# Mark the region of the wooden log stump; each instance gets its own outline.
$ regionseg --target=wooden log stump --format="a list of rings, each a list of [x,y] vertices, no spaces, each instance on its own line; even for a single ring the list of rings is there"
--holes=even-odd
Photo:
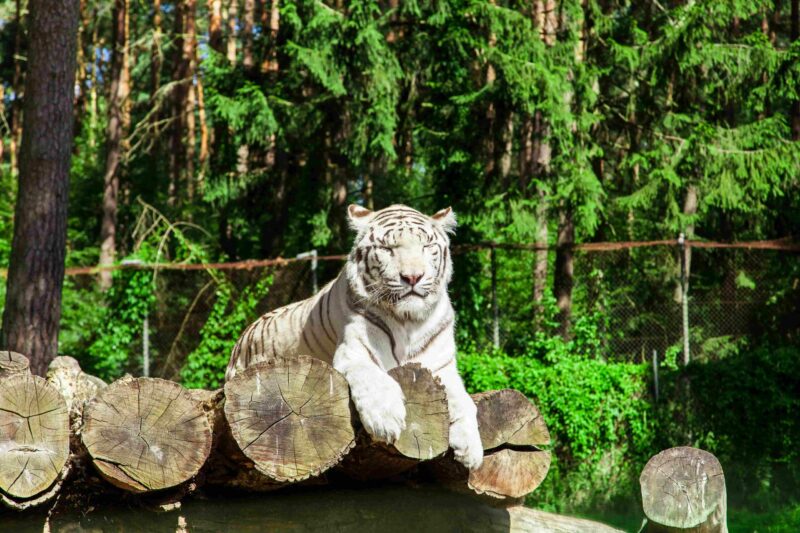
[[[663,451],[650,459],[640,477],[643,510],[648,520],[647,531],[651,533],[660,532],[727,533],[726,513],[726,490],[724,476],[721,465],[714,455],[699,449],[688,447],[677,447]]]
[[[484,460],[481,467],[471,472],[449,457],[434,463],[431,470],[438,479],[456,490],[471,492],[503,505],[515,504],[537,488],[547,475],[551,459],[550,452],[541,448],[550,443],[550,436],[544,421],[536,406],[518,391],[506,389],[472,395],[478,409],[478,421],[484,452]]]
[[[48,367],[47,378],[59,391],[64,398],[70,411],[78,415],[82,414],[83,405],[95,396],[101,390],[107,387],[106,383],[101,379],[83,372],[77,360],[69,356],[60,356],[53,359]]]
[[[436,458],[444,454],[448,448],[449,426],[449,415],[445,389],[429,370],[418,364],[411,364],[392,369],[388,372],[400,385],[406,399],[406,427],[396,442],[391,445],[373,440],[363,429],[359,432],[358,445],[343,461],[341,468],[349,477],[358,480],[384,479],[401,473],[417,466],[419,462]]]
[[[340,462],[356,442],[351,417],[349,389],[344,377],[327,363],[309,356],[298,356],[285,359],[273,359],[254,365],[239,373],[224,385],[224,412],[231,437],[245,461],[240,463],[242,468],[237,477],[227,484],[253,490],[267,490],[283,484],[305,480],[319,475]]]
[[[1,378],[17,374],[23,374],[29,372],[29,361],[27,357],[17,352],[11,351],[0,351],[0,380]]]
[[[107,481],[120,488],[137,493],[171,488],[183,484],[196,475],[207,459],[211,444],[211,430],[206,415],[185,389],[176,383],[156,378],[124,378],[108,386],[86,405],[83,418],[82,441],[96,468]]]
[[[0,499],[9,507],[23,509],[46,501],[55,495],[68,471],[67,463],[69,455],[69,418],[66,403],[55,387],[42,378],[26,372],[0,378]]]

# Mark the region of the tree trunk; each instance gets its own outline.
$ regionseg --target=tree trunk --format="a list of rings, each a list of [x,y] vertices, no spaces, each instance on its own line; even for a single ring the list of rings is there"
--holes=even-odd
[[[195,168],[196,146],[196,119],[195,115],[196,95],[194,82],[196,71],[196,0],[184,0],[184,35],[182,55],[182,60],[185,69],[181,84],[185,86],[185,91],[181,113],[182,113],[186,131],[186,137],[184,141],[185,150],[183,175],[185,180],[186,196],[188,203],[194,202],[196,183]]]
[[[688,285],[691,269],[691,265],[692,251],[690,246],[686,246],[683,251],[684,257],[679,257],[677,267],[678,277],[674,295],[674,302],[681,303],[683,299],[683,293],[682,280],[680,279],[681,265],[681,261],[684,261],[684,269],[685,283]],[[686,217],[693,217],[696,213],[698,206],[698,193],[696,185],[689,185],[686,191],[686,195],[684,199],[683,214]],[[686,224],[684,235],[687,240],[695,238],[695,224],[692,222]]]
[[[800,0],[791,0],[791,21],[790,36],[792,43],[797,42],[800,37]],[[800,141],[800,98],[798,98],[793,101],[791,108],[791,121],[792,139],[796,141]]]
[[[161,0],[153,0],[153,39],[151,57],[151,77],[152,95],[155,95],[160,86],[160,80],[162,60],[161,44],[162,26]]]
[[[648,519],[647,531],[653,533],[727,533],[726,505],[726,491],[724,475],[720,464],[716,457],[706,451],[689,447],[678,447],[663,451],[650,459],[640,477],[643,510]]]
[[[14,40],[14,56],[13,60],[14,68],[12,82],[12,88],[14,95],[14,100],[12,104],[10,150],[10,168],[13,175],[17,174],[19,170],[19,155],[23,126],[24,84],[24,73],[22,64],[25,53],[23,45],[23,34],[24,30],[22,6],[22,0],[15,0],[15,14],[16,26]]]
[[[227,20],[228,30],[227,34],[226,53],[227,59],[231,64],[235,64],[237,59],[237,43],[236,38],[237,34],[236,30],[237,26],[238,8],[238,4],[239,0],[228,0]]]
[[[120,164],[128,149],[126,139],[130,124],[130,110],[129,99],[130,91],[129,36],[130,0],[115,0],[112,19],[113,23],[112,31],[113,37],[111,80],[108,109],[109,115],[107,130],[106,162],[104,176],[103,211],[100,238],[101,244],[99,262],[101,266],[114,264],[116,256],[116,234],[120,172]],[[107,290],[112,285],[112,270],[101,270],[99,278],[101,290]]]
[[[241,30],[242,50],[242,64],[246,69],[250,69],[255,65],[254,52],[254,37],[255,15],[255,0],[244,0],[244,13],[243,22]]]
[[[30,30],[31,34],[26,81],[24,127],[20,153],[20,169],[11,255],[2,328],[2,346],[29,355],[32,372],[43,373],[49,361],[57,355],[58,333],[61,311],[61,292],[64,270],[69,173],[73,136],[72,112],[76,61],[76,40],[80,6],[76,0],[30,0]]]
[[[559,312],[560,332],[566,339],[570,335],[572,300],[572,290],[574,282],[573,276],[574,272],[574,257],[575,229],[572,210],[570,207],[563,207],[559,214],[559,220],[555,266],[554,291]]]
[[[209,46],[218,53],[223,53],[222,15],[222,0],[208,0],[209,22],[208,28],[209,38]]]
[[[280,9],[279,0],[261,0],[262,18],[262,30],[265,34],[264,38],[265,44],[263,51],[264,56],[260,67],[261,71],[266,73],[279,71],[277,59],[278,36],[280,25]]]

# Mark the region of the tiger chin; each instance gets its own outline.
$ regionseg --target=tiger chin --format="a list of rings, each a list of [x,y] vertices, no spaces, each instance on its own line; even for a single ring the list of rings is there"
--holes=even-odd
[[[247,328],[235,345],[226,372],[226,380],[254,363],[276,356],[309,354],[332,364],[347,380],[356,409],[365,428],[374,438],[390,443],[395,442],[405,427],[405,399],[398,383],[387,374],[390,369],[408,363],[419,363],[438,377],[445,388],[450,412],[449,442],[457,460],[470,469],[477,469],[483,461],[483,450],[477,423],[476,406],[468,394],[457,371],[454,332],[455,315],[447,291],[452,272],[448,235],[456,229],[456,218],[449,207],[429,216],[403,205],[394,205],[375,212],[353,204],[348,209],[349,223],[356,234],[354,246],[340,275],[312,297],[265,314]]]

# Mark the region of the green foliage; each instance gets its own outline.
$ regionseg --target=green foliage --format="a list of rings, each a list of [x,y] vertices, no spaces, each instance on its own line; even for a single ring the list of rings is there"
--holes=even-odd
[[[608,363],[598,357],[599,343],[595,328],[585,324],[578,331],[573,341],[564,341],[557,337],[539,336],[525,352],[514,356],[501,353],[488,354],[474,349],[462,350],[459,356],[459,366],[468,388],[472,392],[502,388],[516,388],[531,398],[541,410],[551,433],[555,455],[548,478],[531,498],[538,505],[564,510],[573,510],[630,497],[635,490],[639,472],[655,447],[656,431],[653,405],[649,395],[648,369],[646,365]]]
[[[86,371],[106,380],[112,380],[119,377],[126,371],[138,367],[138,360],[130,356],[142,353],[141,338],[145,319],[149,314],[155,299],[153,287],[153,272],[148,270],[122,270],[114,272],[114,282],[105,298],[106,306],[105,312],[99,317],[99,328],[93,342],[89,345],[85,356],[77,355],[81,365]]]
[[[189,354],[185,364],[181,371],[181,381],[186,387],[212,389],[222,386],[227,363],[234,345],[244,329],[258,317],[257,307],[259,303],[267,294],[274,278],[270,276],[238,292],[228,281],[221,281],[217,286],[215,295],[216,299],[211,311],[200,332],[200,341],[197,347]]]

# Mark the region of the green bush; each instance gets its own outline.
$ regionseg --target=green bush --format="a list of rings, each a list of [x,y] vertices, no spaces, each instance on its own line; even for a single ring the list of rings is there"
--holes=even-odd
[[[272,283],[272,276],[268,276],[239,292],[236,291],[232,284],[223,278],[218,280],[215,303],[209,316],[200,332],[200,341],[197,347],[190,353],[184,366],[181,371],[181,381],[187,387],[213,389],[223,385],[225,371],[231,351],[236,341],[248,325],[258,317],[257,309],[258,302],[266,296]]]
[[[467,347],[460,352],[459,366],[470,392],[513,387],[532,399],[541,411],[551,432],[554,459],[546,481],[529,499],[536,506],[562,511],[584,512],[607,508],[638,510],[638,475],[649,458],[665,448],[689,444],[715,453],[724,467],[731,506],[760,511],[779,509],[796,501],[800,490],[800,355],[795,347],[740,347],[722,360],[693,362],[688,368],[662,371],[662,396],[658,404],[652,396],[650,365],[604,362],[592,340],[596,330],[584,323],[572,341],[540,337],[523,353],[515,356],[500,352]]]

